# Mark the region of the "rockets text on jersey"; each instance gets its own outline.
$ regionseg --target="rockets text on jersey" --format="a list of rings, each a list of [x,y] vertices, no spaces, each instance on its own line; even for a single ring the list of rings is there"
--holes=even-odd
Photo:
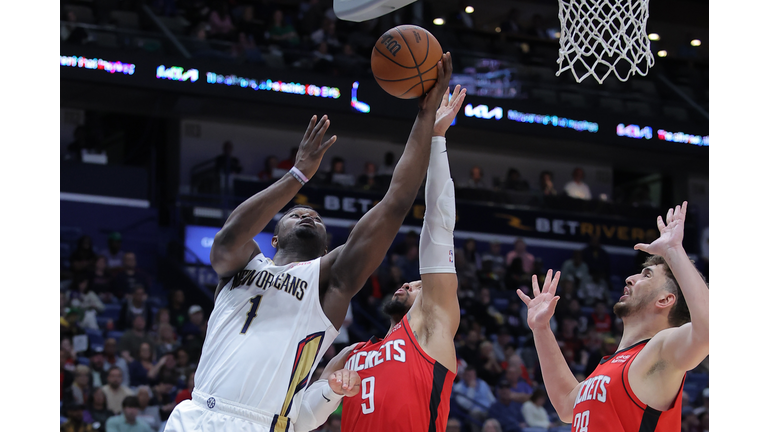
[[[608,356],[604,357],[593,373],[580,385],[573,409],[572,432],[602,432],[608,430],[618,432],[679,432],[681,423],[682,383],[674,404],[668,411],[658,411],[648,406],[639,400],[630,387],[628,377],[629,366],[649,340],[645,340]]]
[[[343,398],[342,432],[349,432],[363,430],[370,432],[397,431],[429,432],[445,430],[449,408],[450,394],[455,374],[426,354],[419,345],[406,317],[394,327],[386,338],[376,341],[372,340],[357,345],[348,357],[345,367],[357,371],[361,379],[361,390],[356,396]]]

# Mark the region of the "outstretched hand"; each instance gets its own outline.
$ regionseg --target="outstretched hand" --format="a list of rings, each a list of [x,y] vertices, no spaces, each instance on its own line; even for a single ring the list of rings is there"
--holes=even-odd
[[[337,394],[349,397],[355,396],[359,393],[361,380],[358,373],[355,371],[347,369],[341,369],[336,371],[328,378],[328,382],[332,390]]]
[[[532,331],[538,330],[544,328],[549,328],[550,319],[552,318],[559,296],[555,296],[557,286],[560,276],[559,270],[553,277],[551,268],[546,275],[543,287],[540,292],[537,275],[532,275],[532,283],[534,298],[532,299],[525,294],[520,289],[516,290],[518,295],[528,308],[527,319],[528,324]]]
[[[439,109],[437,110],[435,124],[433,130],[433,136],[445,136],[445,134],[461,108],[466,94],[466,89],[462,89],[460,85],[456,85],[453,93],[451,96],[447,87],[445,91]]]
[[[436,112],[441,103],[444,93],[448,90],[450,80],[452,73],[452,60],[450,52],[443,54],[442,59],[438,62],[436,66],[438,74],[437,81],[432,89],[424,95],[419,98],[419,107],[423,110],[428,110],[432,112]]]
[[[317,116],[313,116],[304,135],[297,152],[295,163],[296,168],[300,170],[307,178],[311,178],[318,170],[324,154],[337,139],[336,135],[323,142],[324,135],[330,125],[330,121],[325,114],[318,123]]]
[[[678,205],[674,209],[670,208],[667,213],[666,218],[666,225],[660,215],[657,219],[657,224],[660,234],[658,238],[650,244],[639,243],[635,245],[634,249],[643,251],[649,254],[654,255],[664,256],[668,250],[678,247],[682,247],[685,217],[687,210],[687,202],[683,202],[682,206]]]

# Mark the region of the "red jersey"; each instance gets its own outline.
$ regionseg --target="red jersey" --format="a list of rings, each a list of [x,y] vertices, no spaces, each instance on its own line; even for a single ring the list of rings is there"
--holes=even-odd
[[[641,402],[629,386],[628,373],[631,363],[649,341],[645,340],[617,352],[610,356],[603,357],[596,369],[581,385],[574,407],[571,432],[677,432],[681,431],[682,381],[676,398],[671,408],[665,411],[658,411]]]
[[[361,343],[351,352],[344,367],[357,371],[361,379],[361,390],[356,396],[343,398],[341,432],[365,431],[370,432],[426,432],[445,431],[449,412],[450,395],[455,374],[425,353],[419,345],[405,316],[385,339]]]

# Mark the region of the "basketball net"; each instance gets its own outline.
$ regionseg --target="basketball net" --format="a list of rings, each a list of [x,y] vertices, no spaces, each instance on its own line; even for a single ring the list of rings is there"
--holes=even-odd
[[[645,76],[654,63],[654,59],[646,31],[646,25],[648,17],[648,0],[559,0],[559,17],[561,25],[560,45],[557,76],[570,70],[578,83],[591,75],[601,84],[613,72],[620,81],[626,81],[631,75],[638,74]]]

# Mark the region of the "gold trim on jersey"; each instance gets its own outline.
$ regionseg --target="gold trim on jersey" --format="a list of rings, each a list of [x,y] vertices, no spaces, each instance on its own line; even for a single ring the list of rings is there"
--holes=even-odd
[[[290,384],[284,400],[280,415],[287,416],[290,410],[295,394],[302,390],[307,384],[309,379],[309,374],[318,354],[326,332],[318,332],[308,336],[303,340],[299,342],[291,376]],[[280,431],[276,427],[275,431]]]

